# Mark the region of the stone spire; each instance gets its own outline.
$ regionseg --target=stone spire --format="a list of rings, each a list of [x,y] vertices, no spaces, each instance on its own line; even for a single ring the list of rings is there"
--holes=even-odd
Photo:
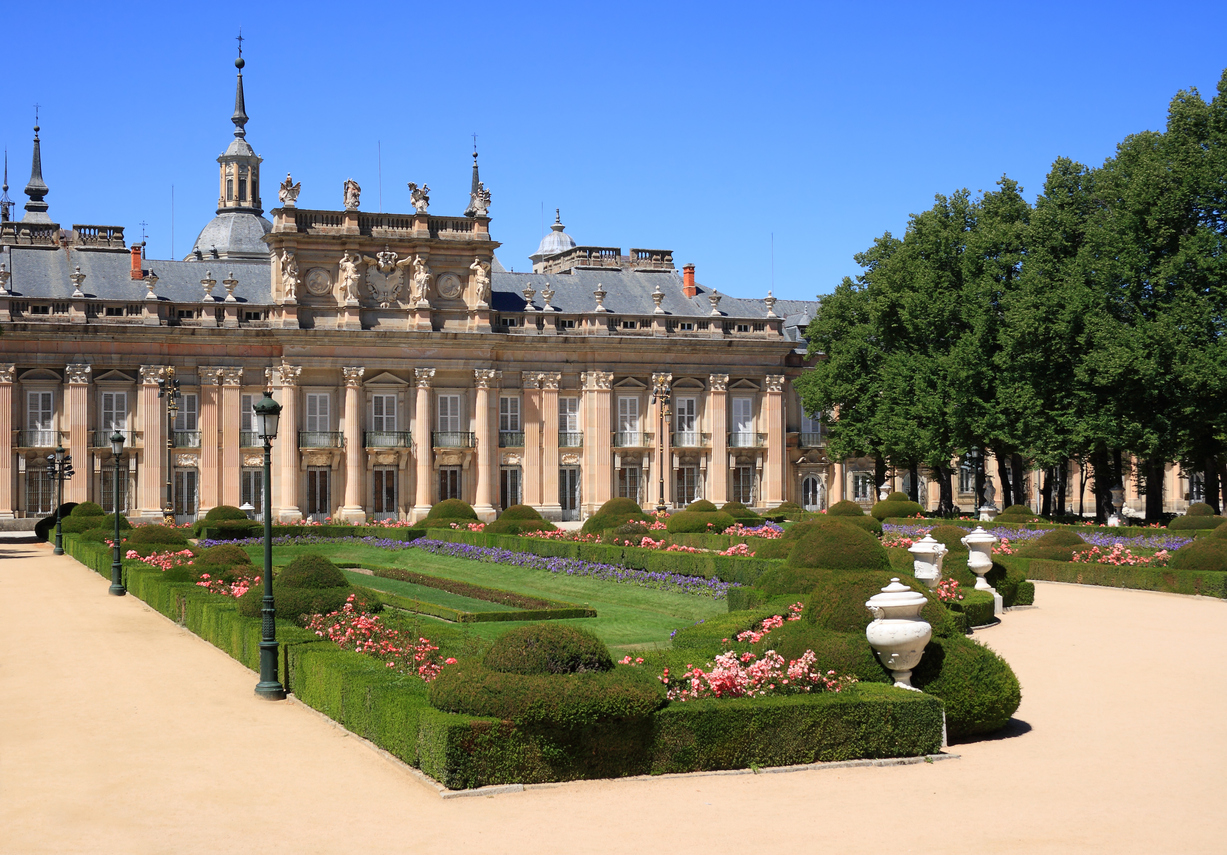
[[[241,55],[241,44],[240,47],[240,55],[235,61],[235,65],[238,70],[236,86],[235,107],[231,120],[235,126],[234,136],[240,138],[245,138],[245,125],[248,119],[245,109],[242,69],[246,64]]]
[[[234,138],[218,161],[220,166],[219,198],[218,213],[237,210],[247,211],[259,215],[262,211],[259,189],[259,176],[261,159],[246,140],[245,126],[249,119],[246,113],[242,69],[246,65],[240,51],[234,63],[238,71],[236,84],[235,107],[231,120],[235,126]]]
[[[10,220],[11,210],[13,203],[8,194],[9,189],[7,171],[8,173],[7,152],[6,148],[4,155],[4,169],[2,191],[0,191],[0,222],[6,222]]]
[[[474,160],[471,183],[470,202],[464,213],[468,217],[489,217],[490,192],[484,186],[479,177],[478,154],[475,143],[473,155]]]
[[[41,170],[41,157],[40,142],[38,134],[40,129],[37,123],[34,127],[34,134],[31,177],[24,191],[30,200],[25,206],[26,214],[22,221],[30,223],[52,224],[47,212],[49,205],[43,200],[50,190],[43,180]]]

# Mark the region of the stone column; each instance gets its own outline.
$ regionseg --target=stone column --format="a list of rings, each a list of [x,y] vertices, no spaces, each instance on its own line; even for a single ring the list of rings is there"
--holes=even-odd
[[[541,372],[524,371],[521,378],[522,396],[522,424],[524,432],[523,491],[523,502],[543,511],[543,501],[542,486],[543,474],[541,465],[542,455],[542,413]]]
[[[711,427],[712,445],[712,454],[708,469],[708,475],[704,497],[718,506],[728,502],[729,468],[728,453],[727,410],[727,387],[729,374],[710,374],[709,379],[708,416]]]
[[[89,450],[89,398],[91,366],[86,363],[66,365],[65,415],[68,437],[66,445],[67,453],[72,455],[75,474],[71,480],[65,483],[63,497],[65,502],[83,502],[89,499],[89,482],[94,472]]]
[[[560,519],[562,510],[559,500],[559,435],[558,393],[561,380],[561,372],[545,372],[540,374],[541,394],[541,409],[543,446],[541,460],[541,487],[542,493],[541,506],[543,515],[551,519]]]
[[[845,498],[845,481],[847,474],[845,465],[841,462],[835,462],[831,468],[832,474],[827,501],[827,507],[841,501]]]
[[[593,513],[611,497],[613,488],[611,420],[610,400],[614,373],[603,371],[590,371],[580,374],[583,398],[584,463],[582,475],[583,493],[582,499],[585,516]]]
[[[280,486],[281,503],[276,512],[277,521],[292,522],[303,518],[297,503],[299,480],[299,467],[297,399],[297,387],[302,368],[283,363],[274,370],[270,385],[275,382],[280,389],[280,403],[282,407],[277,437],[274,441],[279,449],[279,464],[276,468]],[[273,485],[269,484],[264,488],[271,490]]]
[[[653,414],[653,431],[659,432],[653,447],[653,462],[652,467],[656,482],[651,484],[646,496],[650,497],[648,503],[653,509],[660,500],[668,507],[672,504],[673,483],[674,479],[672,460],[671,429],[671,417],[665,418],[663,414],[664,403],[658,394]],[[652,388],[654,393],[659,390],[667,392],[671,391],[672,373],[653,373],[652,378]],[[663,483],[663,494],[659,491]]]
[[[762,503],[768,507],[774,507],[784,501],[785,476],[787,457],[784,428],[785,427],[783,395],[784,375],[766,375],[765,382],[766,391],[763,404],[763,412],[766,430],[766,458],[764,463],[763,492]]]
[[[244,370],[240,367],[227,367],[222,369],[221,380],[222,384],[220,416],[221,436],[221,503],[236,507],[241,504],[241,390]],[[280,426],[278,441],[282,441]]]
[[[218,384],[224,369],[217,367],[203,367],[198,370],[200,385],[200,432],[201,436],[200,479],[200,503],[199,510],[202,517],[209,510],[221,504],[221,479],[222,475],[219,456],[219,446],[221,439],[219,432],[219,405]]]
[[[145,365],[139,370],[140,384],[137,418],[142,434],[142,441],[136,503],[139,516],[149,519],[158,519],[162,517],[164,487],[166,479],[166,440],[167,420],[162,399],[158,397],[158,382],[165,374],[165,366]]]
[[[344,506],[341,511],[341,516],[356,523],[365,522],[366,517],[362,500],[362,479],[364,468],[364,450],[360,400],[364,367],[342,367],[345,384],[345,421],[344,436],[346,452],[346,474]]]
[[[14,453],[12,443],[12,390],[15,377],[15,363],[0,363],[0,519],[14,519],[13,484],[13,471]]]
[[[495,434],[491,429],[491,387],[497,390],[502,372],[495,369],[476,369],[474,373],[476,390],[475,416],[477,471],[476,493],[474,509],[481,521],[491,521],[497,516],[493,505],[494,490],[498,471],[497,462],[498,449]]]
[[[411,514],[411,522],[416,523],[427,515],[431,506],[431,476],[433,455],[431,433],[431,386],[436,370],[432,368],[416,368],[415,372],[416,384],[416,404],[414,426],[414,452],[416,457],[415,502]]]

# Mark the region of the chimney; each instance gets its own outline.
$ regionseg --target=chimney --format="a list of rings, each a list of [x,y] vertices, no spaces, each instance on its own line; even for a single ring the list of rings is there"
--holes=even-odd
[[[695,282],[695,264],[687,264],[683,266],[683,293],[688,299],[697,296],[697,288]]]
[[[131,267],[130,274],[131,280],[142,280],[144,277],[142,263],[142,244],[133,244],[130,248]]]

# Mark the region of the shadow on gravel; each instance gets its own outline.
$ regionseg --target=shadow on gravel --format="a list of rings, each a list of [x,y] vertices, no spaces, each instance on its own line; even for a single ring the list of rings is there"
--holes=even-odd
[[[950,746],[983,742],[1005,740],[1019,737],[1031,732],[1032,728],[1030,724],[1017,718],[1011,718],[1009,722],[1000,730],[990,734],[962,738],[950,740]]]
[[[0,546],[17,545],[32,545],[40,543],[39,539],[33,534],[23,534],[19,536],[15,535],[4,536],[0,536]],[[20,557],[16,555],[0,555],[0,558],[5,558]]]

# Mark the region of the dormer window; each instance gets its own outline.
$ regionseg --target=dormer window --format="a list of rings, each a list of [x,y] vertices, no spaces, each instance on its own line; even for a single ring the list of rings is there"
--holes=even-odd
[[[234,190],[233,165],[228,165],[226,168],[226,201],[234,201]]]

